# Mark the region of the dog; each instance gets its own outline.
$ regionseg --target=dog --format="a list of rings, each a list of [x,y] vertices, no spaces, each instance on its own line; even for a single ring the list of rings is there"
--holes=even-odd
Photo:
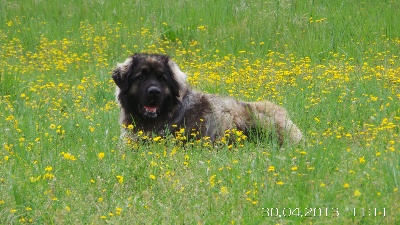
[[[196,132],[199,137],[208,137],[211,141],[215,141],[224,136],[226,130],[235,129],[242,132],[247,136],[257,133],[270,133],[266,136],[276,136],[280,146],[286,141],[292,144],[298,144],[302,138],[302,133],[289,117],[285,109],[269,101],[249,102],[240,101],[233,98],[199,92],[191,89],[186,80],[186,74],[180,70],[177,64],[166,55],[156,54],[136,53],[128,58],[122,63],[118,63],[112,73],[112,77],[116,85],[116,99],[120,107],[120,121],[122,125],[124,134],[134,135],[139,131],[160,136],[164,136],[182,128],[190,132]]]

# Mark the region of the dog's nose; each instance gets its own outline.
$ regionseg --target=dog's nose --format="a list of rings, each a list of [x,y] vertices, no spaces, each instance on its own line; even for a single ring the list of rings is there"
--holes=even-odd
[[[149,88],[148,89],[147,91],[148,95],[152,96],[156,96],[160,95],[161,91],[160,88],[156,87],[157,86],[153,86]]]

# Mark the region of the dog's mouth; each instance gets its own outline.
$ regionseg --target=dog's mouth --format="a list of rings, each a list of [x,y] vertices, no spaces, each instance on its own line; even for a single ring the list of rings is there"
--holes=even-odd
[[[145,106],[143,107],[145,111],[145,112],[150,113],[157,113],[158,107],[154,106]]]
[[[158,116],[159,112],[159,108],[158,106],[144,105],[140,107],[140,110],[143,116],[149,118],[156,118]]]

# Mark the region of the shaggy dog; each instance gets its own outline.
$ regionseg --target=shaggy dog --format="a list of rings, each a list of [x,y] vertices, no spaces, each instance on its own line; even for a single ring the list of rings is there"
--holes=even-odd
[[[183,128],[190,132],[197,132],[200,137],[207,136],[214,141],[223,136],[226,130],[236,129],[248,136],[254,133],[258,134],[267,132],[268,136],[276,135],[281,146],[287,139],[293,144],[297,144],[302,139],[302,134],[298,127],[290,120],[285,109],[269,101],[253,102],[247,102],[239,101],[229,97],[223,97],[191,90],[186,81],[186,74],[181,71],[175,62],[165,55],[151,54],[136,54],[131,56],[123,63],[119,63],[112,73],[112,77],[117,86],[115,95],[121,109],[120,122],[125,128],[133,124],[133,129],[124,129],[123,133],[135,133],[139,131],[156,134],[162,136]]]

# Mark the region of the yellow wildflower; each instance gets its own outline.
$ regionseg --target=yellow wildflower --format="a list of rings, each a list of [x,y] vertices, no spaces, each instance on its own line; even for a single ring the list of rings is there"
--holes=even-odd
[[[101,160],[104,158],[105,154],[104,152],[100,152],[98,155],[98,158]]]

